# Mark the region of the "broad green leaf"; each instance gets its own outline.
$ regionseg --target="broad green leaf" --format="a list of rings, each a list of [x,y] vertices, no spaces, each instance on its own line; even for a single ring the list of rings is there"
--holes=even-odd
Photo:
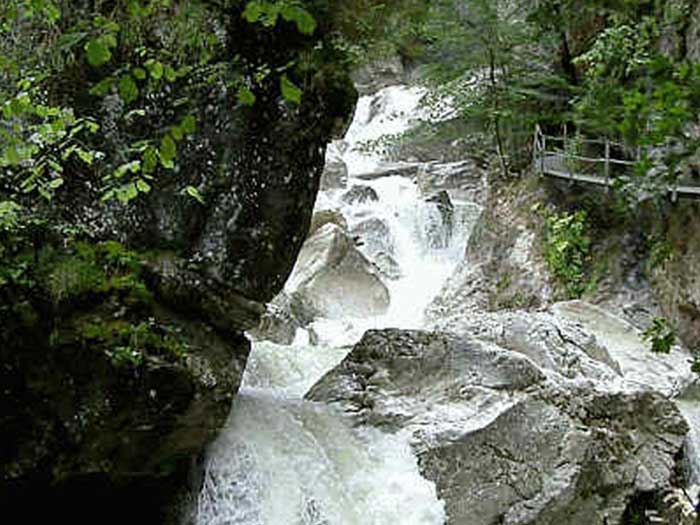
[[[316,21],[312,15],[305,9],[301,7],[293,5],[286,5],[282,7],[281,12],[282,16],[286,21],[295,23],[299,32],[303,34],[310,35],[314,33],[317,25]]]
[[[202,204],[206,204],[202,196],[199,191],[195,187],[190,185],[185,188],[186,191],[188,195],[197,200],[197,201]]]
[[[147,175],[153,173],[157,167],[158,159],[158,153],[155,147],[150,146],[144,151],[142,161],[142,172]]]
[[[177,152],[177,148],[174,140],[170,135],[165,135],[161,141],[160,150],[160,154],[161,164],[166,168],[170,169],[174,167],[173,161],[176,156]]]
[[[160,80],[164,73],[164,67],[162,63],[158,61],[151,59],[144,64],[151,76],[155,80]]]
[[[183,139],[184,135],[184,133],[182,129],[178,126],[173,126],[170,128],[170,132],[173,138],[177,141],[179,141]]]
[[[147,193],[150,191],[151,187],[145,180],[141,179],[137,179],[136,184],[137,189],[142,193]]]
[[[177,74],[175,70],[172,66],[166,64],[164,74],[167,81],[172,83],[173,82],[177,79]]]
[[[263,9],[260,2],[254,0],[248,2],[244,11],[242,15],[248,22],[253,23],[257,22],[261,17],[263,13]]]
[[[20,156],[15,146],[9,146],[5,151],[3,155],[6,161],[9,165],[14,166],[18,165],[21,161]]]
[[[107,77],[99,82],[90,89],[90,94],[97,96],[103,96],[107,94],[115,83],[117,78],[113,77]]]
[[[94,67],[98,67],[107,63],[111,58],[112,54],[102,38],[97,38],[92,40],[91,40],[86,44],[85,49],[88,63]]]
[[[64,184],[64,179],[59,177],[50,181],[48,185],[50,189],[54,190],[60,187]]]
[[[81,160],[88,165],[88,166],[93,164],[94,159],[94,153],[90,151],[86,151],[82,149],[78,149],[77,148],[76,153]]]
[[[237,95],[238,101],[242,104],[246,106],[252,106],[255,104],[256,98],[255,94],[246,86],[240,86],[238,90]]]
[[[299,104],[301,102],[302,90],[289,80],[288,75],[283,75],[280,80],[281,93],[285,101],[295,104]]]
[[[135,173],[139,171],[141,166],[140,160],[136,160],[121,165],[114,171],[113,176],[115,178],[120,178],[124,176],[128,172]]]
[[[137,80],[141,80],[141,81],[145,80],[147,76],[147,72],[143,68],[137,67],[132,70],[133,77],[134,76]]]
[[[136,100],[139,95],[139,91],[137,86],[131,75],[126,75],[122,76],[119,82],[119,93],[122,99],[128,104]]]
[[[52,200],[53,196],[47,189],[41,186],[37,186],[37,190],[40,195],[41,196],[48,201]]]
[[[123,185],[116,189],[116,196],[119,201],[123,203],[127,203],[132,200],[138,196],[138,189],[134,183],[128,183]]]
[[[193,134],[196,130],[196,118],[192,115],[187,115],[181,120],[180,126],[184,132],[184,133],[189,134]]]

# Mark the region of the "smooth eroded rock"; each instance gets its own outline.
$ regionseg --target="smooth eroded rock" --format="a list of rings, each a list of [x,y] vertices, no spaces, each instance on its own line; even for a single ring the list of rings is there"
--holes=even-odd
[[[389,306],[389,292],[378,276],[370,261],[359,251],[347,233],[334,224],[330,223],[323,226],[308,238],[301,251],[295,268],[287,284],[287,292],[299,301],[308,315],[332,318],[353,317],[366,317],[384,313]]]

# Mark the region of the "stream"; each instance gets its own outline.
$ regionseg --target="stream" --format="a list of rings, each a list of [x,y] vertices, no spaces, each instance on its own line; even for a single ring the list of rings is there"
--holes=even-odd
[[[482,208],[475,203],[453,199],[454,219],[449,231],[439,231],[445,227],[434,205],[428,204],[412,177],[397,175],[371,177],[386,172],[388,164],[379,154],[359,151],[358,145],[409,129],[417,117],[428,118],[418,110],[419,89],[393,86],[371,97],[361,97],[352,125],[338,148],[349,172],[348,189],[355,185],[370,186],[379,199],[347,205],[341,189],[320,192],[315,210],[339,210],[347,221],[348,230],[372,217],[381,220],[388,228],[400,277],[383,279],[391,299],[385,314],[368,317],[344,315],[315,319],[307,328],[298,330],[293,345],[281,345],[266,341],[254,342],[240,392],[235,398],[227,424],[209,451],[204,486],[196,503],[196,525],[443,525],[446,521],[445,503],[437,498],[436,485],[421,476],[411,445],[411,436],[405,433],[388,434],[369,427],[353,427],[347,418],[330,406],[304,400],[304,395],[324,374],[339,364],[366,330],[376,328],[425,328],[424,311],[464,258],[466,243]],[[697,392],[688,386],[692,381],[686,354],[676,352],[669,358],[649,355],[636,332],[622,321],[594,309],[565,303],[554,308],[556,314],[582,325],[611,348],[625,376],[619,384],[609,385],[612,390],[634,390],[656,385],[664,394],[679,398],[677,404],[692,427],[688,440],[691,483],[700,482],[700,412]],[[433,243],[435,233],[445,242]]]
[[[316,209],[340,209],[351,227],[373,216],[389,225],[401,278],[385,281],[392,299],[385,315],[365,318],[316,319],[311,326],[320,342],[311,346],[307,331],[300,328],[293,346],[283,346],[264,341],[254,342],[241,389],[234,402],[226,428],[211,448],[204,488],[198,500],[197,523],[203,525],[397,525],[439,525],[445,522],[444,504],[437,499],[435,485],[422,478],[407,435],[392,435],[368,428],[354,428],[331,407],[302,400],[305,393],[323,374],[338,364],[367,329],[389,327],[422,328],[424,307],[432,300],[462,258],[468,234],[480,211],[476,204],[454,202],[456,219],[452,232],[445,232],[446,246],[432,247],[425,231],[442,226],[433,206],[426,205],[414,181],[398,175],[363,181],[354,177],[383,170],[380,155],[357,153],[352,146],[388,133],[399,133],[409,127],[421,92],[396,86],[382,91],[379,99],[363,96],[347,134],[343,158],[349,169],[349,188],[355,183],[372,187],[380,199],[350,206],[340,199],[341,191],[335,190],[319,193]]]

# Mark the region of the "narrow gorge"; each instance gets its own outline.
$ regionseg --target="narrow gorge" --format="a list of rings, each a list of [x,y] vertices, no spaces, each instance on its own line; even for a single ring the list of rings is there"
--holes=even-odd
[[[2,0],[0,8],[0,500],[4,523],[195,525],[700,525],[700,73],[700,2],[690,0]]]
[[[205,524],[495,524],[606,524],[628,519],[634,502],[666,514],[667,523],[693,523],[694,513],[686,494],[693,493],[698,474],[698,411],[690,355],[677,346],[667,357],[650,353],[636,328],[613,312],[582,301],[561,302],[535,309],[492,308],[480,299],[491,291],[486,275],[497,256],[525,281],[537,282],[537,240],[526,230],[508,233],[517,237],[510,247],[496,246],[505,239],[489,239],[490,219],[484,209],[490,197],[487,172],[471,159],[451,162],[387,159],[359,147],[388,133],[407,131],[420,117],[418,89],[393,85],[361,99],[345,139],[330,146],[310,232],[283,293],[274,299],[256,332],[242,385],[224,430],[209,451],[204,486],[197,502],[194,523]]]

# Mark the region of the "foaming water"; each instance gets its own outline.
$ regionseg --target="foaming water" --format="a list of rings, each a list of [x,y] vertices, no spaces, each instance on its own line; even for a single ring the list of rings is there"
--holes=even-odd
[[[211,450],[211,457],[199,503],[199,522],[211,525],[236,524],[265,525],[367,525],[432,525],[444,522],[444,512],[436,497],[434,485],[420,477],[415,459],[404,436],[383,434],[376,430],[353,430],[330,407],[293,399],[281,399],[258,389],[243,389],[234,402],[227,428]]]
[[[367,181],[352,176],[381,169],[382,159],[377,154],[363,154],[354,149],[360,142],[408,130],[417,116],[421,90],[392,86],[373,96],[360,99],[353,124],[347,133],[344,157],[351,175],[350,184],[371,185],[380,199],[351,206],[343,202],[339,191],[320,194],[316,207],[339,209],[347,220],[350,229],[371,218],[381,221],[387,228],[400,277],[384,280],[392,298],[387,313],[371,318],[317,319],[311,326],[318,344],[309,345],[309,333],[301,329],[293,346],[283,346],[265,342],[254,343],[241,390],[235,400],[226,427],[210,450],[204,485],[197,503],[196,524],[202,525],[442,525],[445,521],[444,505],[438,498],[434,484],[422,478],[407,434],[387,434],[371,428],[357,428],[331,406],[303,401],[303,396],[325,373],[339,363],[367,329],[389,327],[422,328],[424,311],[463,256],[468,234],[480,210],[473,203],[455,202],[448,225],[434,204],[426,203],[413,180],[395,175]]]

